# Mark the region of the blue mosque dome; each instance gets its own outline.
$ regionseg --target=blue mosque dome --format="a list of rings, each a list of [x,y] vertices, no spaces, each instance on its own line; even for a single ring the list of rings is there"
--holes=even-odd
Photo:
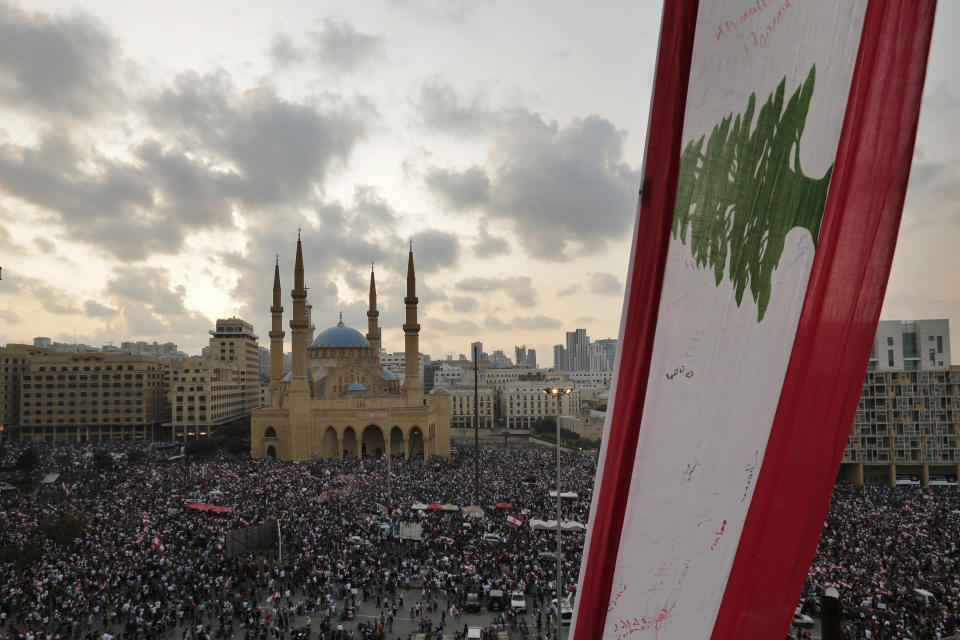
[[[431,392],[431,393],[440,392],[447,392],[447,388],[440,386],[434,388]]]
[[[396,376],[390,371],[385,366],[383,369],[383,376],[385,380],[396,380]]]
[[[349,391],[365,391],[366,387],[360,383],[351,383],[346,390]]]
[[[370,347],[369,343],[363,335],[358,331],[340,323],[336,326],[327,329],[318,335],[313,342],[313,347],[335,347],[339,346]]]

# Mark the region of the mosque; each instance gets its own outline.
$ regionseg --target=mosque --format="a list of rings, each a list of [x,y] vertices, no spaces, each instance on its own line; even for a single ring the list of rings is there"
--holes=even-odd
[[[406,315],[403,327],[405,339],[405,377],[403,385],[380,362],[380,335],[374,274],[371,268],[367,332],[366,336],[340,322],[310,340],[313,331],[307,299],[301,242],[298,236],[292,297],[293,316],[290,322],[292,350],[292,370],[283,376],[283,340],[280,278],[278,261],[275,267],[271,312],[269,405],[251,412],[251,454],[253,458],[271,457],[288,460],[353,456],[382,456],[389,449],[392,455],[450,456],[450,400],[447,392],[441,388],[425,396],[419,373],[419,330],[412,245],[408,256]]]

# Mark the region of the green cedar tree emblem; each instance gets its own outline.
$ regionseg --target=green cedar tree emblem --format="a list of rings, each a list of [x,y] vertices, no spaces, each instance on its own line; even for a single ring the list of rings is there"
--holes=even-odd
[[[785,77],[760,108],[754,127],[756,93],[751,94],[744,114],[730,114],[714,127],[708,139],[704,136],[689,142],[681,155],[673,229],[673,235],[686,245],[688,229],[691,250],[699,268],[713,268],[717,286],[721,283],[725,266],[729,263],[729,277],[734,285],[736,302],[740,305],[747,285],[758,307],[758,321],[762,321],[770,298],[771,279],[782,254],[787,234],[794,226],[808,229],[816,246],[832,169],[819,179],[807,177],[801,169],[799,147],[815,83],[814,65],[804,82],[797,88],[784,107]]]

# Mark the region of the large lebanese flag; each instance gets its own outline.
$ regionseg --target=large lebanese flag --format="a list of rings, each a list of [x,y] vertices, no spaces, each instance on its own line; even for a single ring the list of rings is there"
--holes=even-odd
[[[665,1],[640,201],[609,412],[604,435],[571,638],[668,639],[783,638],[816,546],[858,398],[884,294],[908,178],[935,4],[935,0],[710,0]]]

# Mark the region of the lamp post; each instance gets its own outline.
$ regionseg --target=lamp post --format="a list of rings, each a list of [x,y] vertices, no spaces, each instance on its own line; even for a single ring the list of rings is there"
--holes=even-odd
[[[556,416],[557,480],[556,486],[557,500],[557,511],[556,515],[557,529],[557,566],[556,570],[557,590],[557,613],[558,639],[562,629],[562,607],[563,597],[562,574],[562,549],[561,506],[561,491],[560,484],[561,480],[560,467],[560,434],[561,398],[571,393],[574,389],[555,386],[543,389],[543,393],[553,398],[556,403]]]

